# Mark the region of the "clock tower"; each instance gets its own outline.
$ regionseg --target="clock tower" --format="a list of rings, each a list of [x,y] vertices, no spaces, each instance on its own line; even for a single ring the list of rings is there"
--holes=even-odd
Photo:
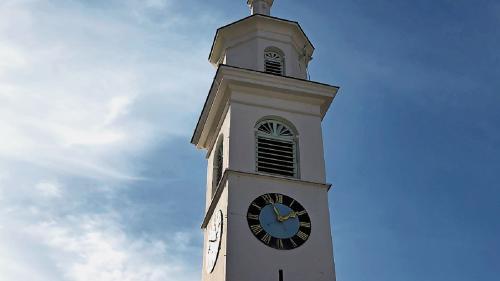
[[[315,49],[298,23],[269,15],[274,0],[247,0],[251,15],[217,30],[208,60],[217,70],[191,141],[196,147],[207,151],[208,166],[205,217],[202,223],[204,234],[204,248],[202,281],[335,281],[335,272],[328,202],[328,192],[331,186],[326,182],[321,123],[339,88],[308,80],[307,68]]]

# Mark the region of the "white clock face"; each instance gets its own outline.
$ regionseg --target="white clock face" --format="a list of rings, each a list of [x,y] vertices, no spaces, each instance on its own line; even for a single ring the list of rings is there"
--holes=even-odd
[[[206,265],[206,269],[210,274],[214,269],[215,265],[217,261],[218,255],[220,249],[222,232],[223,228],[223,215],[221,210],[215,212],[207,228],[208,241],[207,242]]]

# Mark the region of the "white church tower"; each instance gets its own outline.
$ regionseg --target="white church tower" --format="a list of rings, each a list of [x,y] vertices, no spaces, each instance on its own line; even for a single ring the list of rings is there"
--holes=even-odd
[[[336,281],[328,201],[328,193],[330,186],[326,181],[321,122],[338,91],[337,87],[308,80],[307,67],[312,57],[314,47],[297,22],[269,16],[274,0],[247,0],[252,15],[218,29],[210,52],[209,61],[218,69],[191,141],[198,149],[206,149],[208,164],[205,219],[202,224],[204,234],[203,281]]]

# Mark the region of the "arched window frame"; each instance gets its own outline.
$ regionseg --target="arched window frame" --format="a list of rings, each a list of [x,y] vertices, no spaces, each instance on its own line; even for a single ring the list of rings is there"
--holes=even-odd
[[[279,48],[273,47],[269,47],[265,49],[264,54],[264,71],[271,74],[284,76],[286,75],[285,68],[285,56],[283,52]]]
[[[269,116],[271,117],[266,117],[257,122],[255,128],[255,162],[256,172],[295,178],[300,178],[300,173],[299,166],[300,168],[299,155],[299,142],[298,133],[294,125],[283,118],[275,116]],[[288,166],[283,170],[289,171],[292,167],[294,172],[287,173],[279,171],[272,171],[265,168],[266,163],[263,163],[267,160],[262,153],[262,142],[259,142],[262,138],[273,141],[273,140],[290,144],[292,157],[291,162],[292,166]],[[265,124],[272,124],[282,126],[288,130],[288,132],[284,134],[279,132],[280,130],[276,128],[272,128],[273,132],[265,132],[259,129]]]
[[[214,149],[213,162],[212,160],[213,165],[212,182],[211,197],[213,198],[221,181],[223,176],[224,162],[224,147],[223,142],[224,138],[222,134],[218,139],[216,143],[216,145]]]

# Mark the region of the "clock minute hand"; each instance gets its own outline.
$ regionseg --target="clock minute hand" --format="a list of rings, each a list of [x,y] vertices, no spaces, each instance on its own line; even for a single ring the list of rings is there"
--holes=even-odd
[[[280,215],[279,210],[275,207],[277,206],[273,205],[273,209],[277,217],[277,219],[280,223],[281,222],[283,221],[283,217]]]

